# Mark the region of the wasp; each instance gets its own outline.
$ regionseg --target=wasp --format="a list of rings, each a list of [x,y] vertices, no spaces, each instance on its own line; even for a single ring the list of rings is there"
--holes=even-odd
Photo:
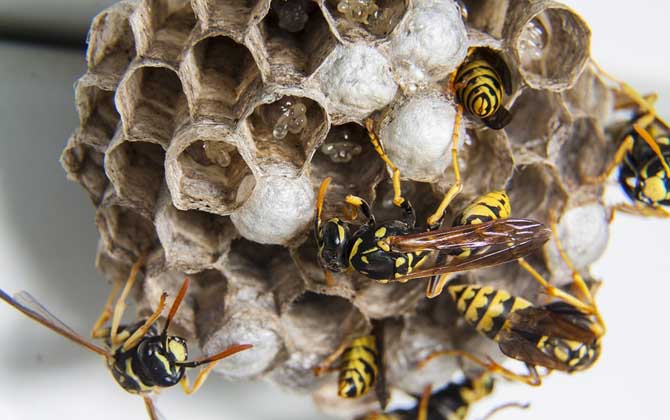
[[[432,386],[427,386],[421,396],[415,396],[418,401],[415,407],[407,409],[399,409],[384,413],[373,413],[359,419],[362,420],[467,420],[471,405],[493,394],[495,379],[489,372],[484,371],[478,374],[466,377],[460,380],[450,382],[443,389],[431,394]],[[529,404],[509,403],[497,407],[484,418],[488,418],[502,409],[514,406],[527,408]]]
[[[459,104],[471,114],[479,118],[487,127],[498,130],[504,127],[512,120],[512,114],[502,105],[505,94],[510,96],[512,89],[509,68],[502,58],[488,48],[478,48],[470,50],[466,59],[449,81],[449,91],[456,93]]]
[[[670,217],[670,211],[663,207],[670,206],[670,168],[668,164],[670,160],[670,126],[656,112],[653,105],[658,97],[654,94],[644,97],[624,82],[615,79],[596,65],[601,74],[612,80],[619,85],[619,91],[629,99],[624,103],[618,104],[616,108],[627,108],[633,106],[635,110],[631,119],[627,124],[613,158],[602,173],[596,177],[582,176],[583,180],[588,183],[597,184],[605,182],[613,171],[619,167],[618,181],[624,192],[634,204],[615,204],[614,209],[627,213],[651,217]]]
[[[366,125],[373,147],[393,172],[394,205],[403,210],[402,219],[377,223],[370,206],[363,198],[350,195],[344,201],[365,216],[367,222],[354,231],[351,223],[335,216],[322,223],[322,209],[330,178],[324,179],[319,190],[314,231],[318,248],[318,259],[326,271],[327,282],[333,283],[329,273],[353,270],[381,283],[392,281],[404,282],[411,279],[429,277],[437,280],[429,282],[426,294],[430,297],[437,296],[446,280],[444,274],[492,266],[513,261],[532,252],[549,239],[551,233],[543,224],[530,220],[509,218],[509,199],[504,192],[491,193],[481,197],[465,210],[455,227],[440,229],[447,207],[462,188],[457,158],[456,143],[460,118],[457,118],[452,141],[453,164],[456,181],[447,192],[436,210],[427,220],[427,228],[416,228],[416,215],[410,202],[403,197],[400,187],[400,171],[386,155],[374,130],[372,120],[368,119]],[[432,256],[433,264],[427,264]]]
[[[373,329],[371,334],[357,337],[352,340],[344,340],[339,347],[318,366],[313,370],[317,376],[332,370],[331,366],[338,358],[342,361],[337,369],[339,373],[338,382],[338,396],[344,398],[358,398],[365,395],[374,388],[382,410],[386,407],[389,397],[386,386],[383,358],[383,321],[375,321],[373,325]]]
[[[167,293],[162,294],[157,308],[149,318],[128,325],[120,324],[125,307],[125,302],[145,258],[141,257],[133,266],[124,288],[117,302],[113,305],[114,298],[120,286],[119,282],[116,282],[101,315],[92,329],[91,337],[103,340],[103,347],[99,346],[82,337],[53,315],[28,292],[22,291],[12,297],[0,289],[0,298],[28,317],[79,345],[104,357],[107,365],[117,383],[128,393],[142,395],[149,417],[153,420],[160,419],[150,394],[179,383],[186,394],[192,394],[198,390],[218,361],[241,351],[249,349],[253,346],[246,344],[234,345],[217,354],[193,360],[188,360],[187,342],[184,338],[168,334],[168,328],[178,309],[188,289],[189,280],[185,279],[171,307],[161,332],[156,328],[156,323],[166,306]],[[192,386],[186,375],[186,369],[194,368],[203,365],[208,365],[200,371]],[[110,327],[103,327],[111,317],[112,321]]]
[[[440,355],[458,355],[483,367],[490,372],[500,374],[508,379],[521,381],[534,386],[541,385],[541,378],[536,367],[541,366],[549,371],[556,370],[571,373],[586,370],[596,362],[601,352],[602,339],[605,333],[605,325],[586,283],[567,256],[557,235],[556,224],[552,221],[551,226],[560,255],[573,274],[573,284],[582,296],[580,299],[552,285],[522,257],[518,262],[543,288],[548,295],[559,300],[543,305],[535,305],[529,301],[501,289],[480,285],[449,283],[446,288],[458,310],[467,322],[480,332],[498,343],[500,349],[506,356],[525,362],[528,374],[517,374],[501,366],[490,359],[484,360],[472,354],[458,350],[451,350],[435,352],[419,363],[422,367],[428,360]]]

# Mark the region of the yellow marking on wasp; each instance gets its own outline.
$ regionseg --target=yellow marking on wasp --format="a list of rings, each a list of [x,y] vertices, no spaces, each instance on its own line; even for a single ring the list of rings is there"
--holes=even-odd
[[[569,355],[562,348],[558,346],[554,348],[554,354],[556,358],[562,362],[567,362],[569,358]]]
[[[175,340],[169,340],[168,346],[170,351],[174,356],[177,361],[182,362],[186,360],[187,356],[187,351],[185,346],[181,343]]]
[[[368,260],[367,256],[363,255],[360,258],[365,264],[369,264],[369,260]]]
[[[345,232],[344,227],[340,224],[337,225],[338,229],[338,236],[341,242],[344,240],[345,236]]]
[[[386,252],[390,252],[390,247],[387,243],[382,240],[381,240],[376,243],[379,248]]]
[[[462,313],[466,310],[465,301],[474,295],[474,291],[467,285],[453,285],[448,287],[448,291],[452,298],[452,300],[456,301],[456,298],[459,293],[465,289],[460,299],[456,302],[458,311]]]
[[[473,325],[476,325],[478,321],[478,309],[486,307],[489,303],[489,295],[494,293],[494,289],[488,285],[483,287],[479,288],[475,296],[471,301],[469,306],[464,314],[465,319]]]
[[[498,290],[491,299],[486,311],[475,327],[477,330],[486,334],[492,330],[494,325],[494,319],[504,313],[504,307],[503,303],[512,298],[506,291]]]
[[[380,248],[377,247],[372,247],[362,252],[363,255],[375,252],[376,251]]]
[[[374,235],[378,238],[382,238],[386,235],[387,231],[386,227],[380,227],[380,228],[376,230]]]
[[[373,335],[359,337],[351,341],[351,344],[342,356],[342,365],[340,369],[341,374],[339,378],[338,395],[344,398],[356,398],[361,396],[368,392],[375,382],[378,374],[376,341]],[[366,371],[366,364],[371,367],[372,373]],[[354,395],[350,395],[352,388]],[[349,382],[353,381],[353,385]]]
[[[647,178],[642,192],[644,195],[654,202],[657,202],[665,199],[668,195],[668,191],[665,186],[663,172],[659,172],[655,176]]]
[[[127,358],[125,364],[125,372],[128,376],[132,377],[139,386],[140,387],[140,391],[138,392],[148,391],[152,389],[151,387],[147,387],[140,379],[133,370],[132,365],[132,358]]]
[[[406,263],[407,262],[406,258],[402,257],[398,257],[395,262],[395,266],[396,268],[400,267]]]
[[[350,253],[349,258],[350,265],[353,258],[357,253],[360,245],[363,241],[361,238],[357,238],[353,245]]]
[[[171,372],[171,369],[169,361],[164,355],[157,352],[153,355],[160,361],[163,366],[165,372]]]
[[[456,79],[456,83],[459,87],[457,93],[461,103],[472,113],[481,118],[486,118],[494,114],[500,106],[502,98],[502,81],[494,68],[484,60],[476,59],[460,67]],[[497,87],[495,85],[491,79],[495,80]]]

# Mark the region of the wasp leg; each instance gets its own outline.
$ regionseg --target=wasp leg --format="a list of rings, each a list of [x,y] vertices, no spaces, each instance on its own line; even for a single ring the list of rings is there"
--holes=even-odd
[[[157,320],[161,315],[165,307],[165,301],[167,297],[167,293],[163,292],[161,296],[159,303],[156,309],[152,315],[145,321],[143,325],[139,328],[129,337],[124,341],[123,348],[124,352],[129,350],[139,343],[140,340],[145,336],[147,332],[151,327]]]
[[[114,302],[114,299],[120,288],[121,284],[121,280],[115,280],[113,283],[112,288],[105,304],[102,312],[96,321],[94,325],[91,330],[90,334],[92,338],[103,338],[108,335],[109,331],[105,326],[112,314],[112,310]]]
[[[654,206],[655,207],[639,204],[632,205],[623,203],[612,206],[613,210],[624,213],[639,216],[647,217],[666,218],[670,218],[670,212],[662,207]]]
[[[147,413],[149,416],[150,420],[159,420],[161,419],[155,406],[153,401],[149,395],[144,395],[143,398],[145,406]]]
[[[118,345],[120,341],[117,336],[117,333],[119,325],[126,307],[125,302],[136,280],[137,275],[144,264],[146,259],[147,254],[145,251],[138,259],[131,268],[129,276],[123,289],[114,307],[110,333],[110,339],[113,346]]]
[[[432,391],[432,385],[430,384],[424,388],[418,407],[417,420],[428,420],[428,415],[429,401]]]
[[[530,407],[530,403],[509,402],[495,407],[488,412],[481,420],[488,420],[494,415],[498,413],[503,410],[510,408],[528,409]]]
[[[487,371],[495,374],[499,374],[509,380],[525,383],[532,386],[540,386],[542,381],[540,376],[534,366],[527,364],[528,374],[522,375],[505,368],[494,361],[490,358],[483,360],[476,356],[468,352],[459,350],[447,350],[443,351],[437,351],[430,354],[425,358],[416,363],[418,368],[422,368],[431,360],[437,357],[447,355],[461,357],[471,362],[480,366]]]
[[[440,225],[447,208],[451,202],[462,190],[462,185],[457,153],[459,132],[463,111],[463,107],[459,104],[457,104],[457,111],[454,123],[454,127],[452,137],[452,144],[451,148],[452,160],[452,165],[455,179],[454,183],[445,195],[442,201],[434,213],[428,217],[427,222],[430,229],[434,229]]]
[[[394,194],[393,204],[399,207],[405,200],[402,196],[400,181],[400,171],[394,163],[390,159],[383,149],[381,142],[374,131],[374,124],[373,119],[369,118],[365,120],[365,126],[368,132],[369,137],[374,149],[378,153],[381,158],[389,167],[392,171],[392,178]]]
[[[336,370],[338,369],[332,367],[333,363],[338,359],[351,343],[350,339],[346,337],[334,352],[327,357],[317,366],[313,370],[315,376],[320,376],[323,374]]]
[[[655,154],[660,160],[662,166],[667,176],[670,177],[670,168],[657,143],[651,135],[646,129],[647,125],[643,125],[644,123],[637,123],[633,124],[633,128],[638,135],[643,139],[652,150]]]
[[[427,298],[431,299],[436,297],[440,295],[447,282],[453,278],[454,274],[452,273],[446,273],[438,276],[434,276],[430,278],[427,284],[426,292],[425,294]],[[439,264],[439,259],[435,265]]]
[[[592,176],[582,175],[581,178],[582,183],[587,184],[599,184],[605,182],[613,171],[618,167],[624,159],[625,155],[632,150],[634,142],[633,137],[629,134],[624,139],[617,149],[612,160],[601,174],[596,176]]]
[[[366,219],[368,219],[367,224],[371,226],[375,226],[375,218],[369,205],[365,200],[359,197],[351,195],[347,195],[345,198],[345,202],[360,210],[363,214]]]
[[[201,369],[198,374],[192,386],[190,386],[189,381],[187,375],[185,375],[180,382],[180,385],[183,391],[186,395],[190,395],[198,391],[209,375],[213,370],[218,363],[218,360],[210,363],[206,366]]]

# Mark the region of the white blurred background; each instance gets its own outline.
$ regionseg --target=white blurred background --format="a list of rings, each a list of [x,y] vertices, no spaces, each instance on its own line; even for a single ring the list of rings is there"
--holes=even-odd
[[[78,331],[87,333],[109,289],[93,266],[97,236],[93,209],[80,186],[67,182],[57,159],[71,131],[77,126],[72,85],[84,69],[83,51],[62,46],[79,42],[91,17],[112,0],[0,0],[0,225],[0,287],[8,291],[29,290],[52,311]],[[665,320],[670,292],[670,221],[617,216],[612,226],[610,244],[604,257],[593,267],[596,276],[606,280],[597,298],[608,327],[602,358],[591,370],[572,376],[556,373],[539,389],[507,383],[488,401],[478,405],[472,419],[477,419],[491,407],[510,401],[529,401],[533,406],[528,411],[508,410],[495,419],[650,419],[669,418],[666,397],[669,370],[666,357],[670,344]],[[7,307],[0,304],[0,420],[68,419],[147,419],[141,400],[120,390],[99,358],[44,329]],[[579,11],[592,27],[592,56],[613,74],[624,79],[641,92],[659,92],[659,114],[670,115],[670,55],[668,51],[670,5],[664,0],[569,1],[564,1]],[[213,376],[199,393],[187,398],[178,390],[164,391],[157,404],[168,419],[301,420],[325,418],[314,410],[308,397],[286,394],[265,383],[230,383]],[[52,45],[7,40],[17,33]]]

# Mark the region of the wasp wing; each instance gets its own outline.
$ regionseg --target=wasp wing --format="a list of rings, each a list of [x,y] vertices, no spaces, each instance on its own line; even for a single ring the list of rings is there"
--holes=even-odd
[[[544,367],[551,370],[555,370],[566,371],[566,365],[558,360],[541,351],[536,345],[536,341],[517,331],[509,330],[504,330],[500,332],[498,340],[499,347],[502,352],[509,357],[526,363],[530,365],[536,365]]]
[[[466,249],[470,251],[467,257],[436,258],[438,263],[431,267],[415,270],[408,274],[394,279],[399,281],[488,267],[514,261],[531,253],[541,247],[551,237],[551,231],[541,223],[525,219],[499,219],[475,225],[466,225],[408,235],[388,237],[388,241],[392,251],[403,252],[436,251],[444,254],[459,253]]]
[[[593,322],[590,315],[583,313],[573,306],[564,302],[556,302],[544,306],[536,307],[529,307],[514,312],[509,315],[508,319],[511,329],[546,336],[550,336],[587,343],[592,341],[598,338],[596,331],[593,330]]]
[[[52,314],[31,295],[27,292],[23,291],[17,293],[14,298],[10,296],[0,288],[0,298],[28,317],[59,334],[84,347],[94,352],[106,357],[110,355],[108,351],[90,342],[82,337]]]

